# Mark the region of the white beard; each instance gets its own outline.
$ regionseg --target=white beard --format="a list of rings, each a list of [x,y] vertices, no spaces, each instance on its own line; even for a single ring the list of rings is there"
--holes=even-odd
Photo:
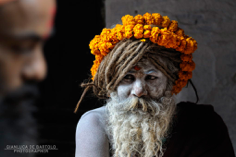
[[[167,132],[171,122],[176,106],[173,97],[162,97],[160,102],[155,101],[152,99],[148,100],[136,97],[128,98],[126,100],[120,101],[116,94],[117,93],[111,93],[111,99],[106,103],[107,115],[107,133],[109,137],[110,142],[112,146],[114,157],[130,157],[135,155],[139,157],[154,157],[152,156],[161,157],[164,153],[163,144],[162,140],[167,137]]]

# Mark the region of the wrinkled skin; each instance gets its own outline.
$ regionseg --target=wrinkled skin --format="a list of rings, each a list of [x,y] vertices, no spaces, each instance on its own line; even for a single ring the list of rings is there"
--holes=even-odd
[[[94,157],[92,156],[101,157],[109,157],[109,142],[107,134],[105,133],[106,127],[105,129],[105,124],[107,120],[105,107],[100,107],[100,108],[92,110],[84,114],[81,118],[77,126],[76,135],[76,157]],[[163,94],[166,89],[167,82],[167,78],[162,72],[155,68],[153,64],[147,60],[143,59],[137,64],[138,68],[133,68],[128,72],[120,83],[117,88],[117,92],[118,96],[121,101],[130,97],[146,97],[158,100]]]
[[[167,83],[167,78],[161,71],[157,69],[146,59],[142,59],[137,65],[136,68],[131,69],[125,76],[119,85],[117,89],[118,96],[121,100],[130,97],[134,96],[139,97],[148,97],[153,99],[157,99],[161,97],[166,89]]]

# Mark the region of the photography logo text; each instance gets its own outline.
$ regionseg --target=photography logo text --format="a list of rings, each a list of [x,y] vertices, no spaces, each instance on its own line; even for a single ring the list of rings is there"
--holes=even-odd
[[[15,153],[47,153],[52,150],[58,150],[56,146],[57,145],[6,145],[5,149],[3,150],[12,151]]]

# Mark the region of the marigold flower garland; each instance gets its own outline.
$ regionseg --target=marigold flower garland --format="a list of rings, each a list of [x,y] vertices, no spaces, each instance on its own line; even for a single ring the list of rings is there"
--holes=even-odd
[[[129,39],[134,36],[136,39],[140,39],[140,41],[145,42],[147,38],[154,43],[164,47],[174,49],[182,53],[181,58],[182,62],[180,64],[179,78],[175,81],[175,85],[173,86],[172,93],[176,94],[180,92],[183,87],[185,87],[189,79],[192,78],[192,72],[195,68],[195,64],[192,59],[192,54],[197,48],[197,42],[193,38],[188,36],[184,34],[184,30],[178,27],[178,22],[174,20],[171,21],[168,16],[162,16],[158,13],[146,13],[143,15],[137,15],[134,17],[130,15],[126,15],[121,18],[123,25],[118,24],[112,29],[104,28],[100,35],[96,35],[91,41],[89,45],[91,52],[95,57],[94,63],[91,69],[92,81],[102,60],[114,47],[119,41],[125,38]],[[157,25],[153,27],[151,25]]]

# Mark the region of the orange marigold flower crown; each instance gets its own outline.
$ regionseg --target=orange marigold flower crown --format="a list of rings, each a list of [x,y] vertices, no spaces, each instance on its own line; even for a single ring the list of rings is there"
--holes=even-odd
[[[152,42],[164,47],[174,49],[182,53],[181,58],[182,62],[180,64],[179,78],[175,81],[175,85],[173,86],[172,93],[176,94],[180,92],[186,85],[189,79],[192,78],[192,72],[195,68],[195,64],[192,59],[192,54],[197,48],[197,42],[193,38],[188,36],[184,34],[184,30],[178,27],[178,22],[174,20],[171,21],[168,16],[162,16],[158,13],[146,13],[143,15],[137,15],[134,17],[130,15],[126,15],[121,18],[123,25],[118,24],[112,29],[104,28],[100,35],[96,35],[91,41],[89,45],[91,52],[95,57],[94,63],[91,69],[92,79],[93,80],[99,66],[103,59],[114,47],[119,41],[125,38],[129,39],[132,37],[139,39],[144,42],[148,39]],[[156,27],[151,27],[152,24]]]

